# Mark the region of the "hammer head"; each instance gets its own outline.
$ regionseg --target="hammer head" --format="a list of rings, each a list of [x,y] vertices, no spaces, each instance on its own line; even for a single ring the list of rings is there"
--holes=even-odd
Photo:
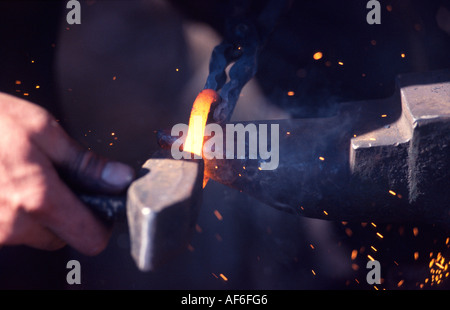
[[[142,176],[132,184],[128,190],[127,199],[127,216],[131,241],[131,253],[140,271],[150,271],[187,248],[195,226],[201,201],[204,168],[202,160],[149,159],[143,166],[141,172]]]

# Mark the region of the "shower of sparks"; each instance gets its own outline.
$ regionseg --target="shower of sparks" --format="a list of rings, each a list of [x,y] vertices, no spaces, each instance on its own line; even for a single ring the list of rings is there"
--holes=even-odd
[[[435,257],[432,251],[430,254],[431,259],[428,265],[429,271],[429,276],[424,279],[423,283],[419,283],[419,287],[422,288],[426,285],[434,286],[441,284],[443,280],[448,278],[450,274],[449,271],[450,260],[446,259],[439,251]]]

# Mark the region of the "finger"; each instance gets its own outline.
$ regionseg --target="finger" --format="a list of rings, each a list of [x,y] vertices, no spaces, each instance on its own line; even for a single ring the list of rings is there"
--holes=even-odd
[[[64,177],[68,183],[81,188],[81,189],[97,193],[108,193],[113,194],[122,192],[131,182],[134,178],[134,170],[130,167],[124,164],[106,159],[90,151],[83,150],[74,146],[72,151],[68,151],[64,162],[59,161],[58,165]],[[54,162],[59,159],[53,158]]]
[[[84,206],[61,180],[55,171],[48,171],[46,176],[52,190],[48,192],[45,201],[47,206],[44,212],[37,215],[39,222],[44,225],[56,235],[81,253],[88,255],[95,255],[101,252],[107,246],[110,235],[110,231]]]
[[[46,228],[41,226],[37,226],[28,236],[27,240],[23,244],[37,249],[51,251],[55,251],[62,248],[67,244],[63,240],[58,237],[52,232]]]
[[[15,218],[14,224],[14,233],[5,243],[5,245],[26,245],[35,248],[43,250],[51,250],[49,251],[57,250],[65,246],[66,243],[49,230],[41,225],[31,217],[22,210],[21,209]]]

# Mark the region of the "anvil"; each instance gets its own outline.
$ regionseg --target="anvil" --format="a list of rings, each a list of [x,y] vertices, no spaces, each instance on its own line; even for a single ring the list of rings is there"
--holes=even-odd
[[[450,223],[450,155],[450,69],[436,72],[407,74],[398,76],[396,93],[387,99],[342,103],[336,115],[327,118],[283,120],[261,122],[279,124],[279,167],[271,172],[258,170],[258,160],[213,160],[205,162],[205,174],[210,178],[249,194],[273,207],[310,217],[346,221],[373,221],[384,222],[407,221],[421,221]]]

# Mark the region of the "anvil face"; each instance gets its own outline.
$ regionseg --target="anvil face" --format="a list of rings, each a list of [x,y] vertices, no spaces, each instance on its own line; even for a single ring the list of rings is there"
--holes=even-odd
[[[427,74],[422,73],[399,76],[398,81],[402,111],[398,120],[394,123],[351,139],[350,158],[350,166],[353,174],[357,175],[363,179],[375,182],[383,182],[391,189],[391,195],[400,192],[402,197],[407,200],[410,206],[418,216],[440,222],[449,220],[449,212],[440,202],[448,201],[448,191],[450,180],[450,71],[440,71]],[[431,213],[430,208],[435,209]]]

